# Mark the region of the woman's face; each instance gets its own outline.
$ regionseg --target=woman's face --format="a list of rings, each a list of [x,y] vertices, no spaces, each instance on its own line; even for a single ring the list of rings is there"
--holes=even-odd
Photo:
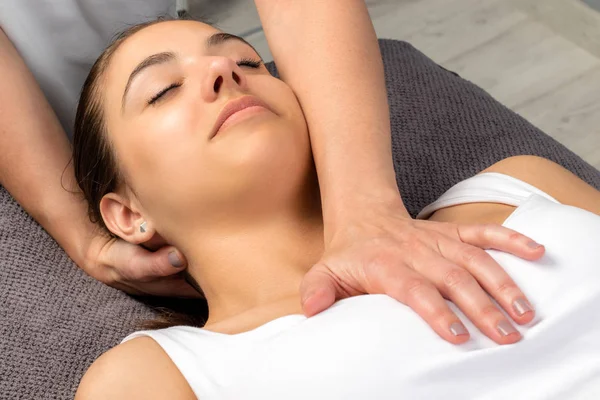
[[[165,238],[187,226],[192,229],[256,218],[292,202],[300,193],[313,167],[306,122],[299,104],[292,90],[283,82],[271,76],[252,47],[238,38],[225,34],[203,23],[188,21],[170,21],[149,26],[136,33],[121,44],[113,56],[101,84],[104,90],[102,99],[108,136],[127,187],[123,192],[142,209],[144,215]],[[217,130],[226,110],[233,105],[245,109],[234,114]]]

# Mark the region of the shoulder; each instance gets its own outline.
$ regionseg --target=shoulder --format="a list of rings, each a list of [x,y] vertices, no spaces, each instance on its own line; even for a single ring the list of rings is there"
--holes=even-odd
[[[507,158],[498,162],[482,172],[497,172],[512,176],[534,186],[550,195],[563,204],[570,205],[584,209],[600,215],[600,192],[560,165],[547,159],[541,157],[526,155]]]
[[[175,400],[196,399],[195,395],[184,377],[159,344],[149,337],[139,337],[118,345],[100,356],[90,367],[85,374],[80,383],[75,399],[80,400],[127,399],[171,399]]]
[[[506,158],[498,162],[487,168],[483,172],[498,172],[513,176],[522,180],[539,180],[540,176],[543,178],[548,172],[554,172],[559,171],[564,173],[571,174],[567,169],[552,161],[542,157],[530,155],[520,155]]]
[[[524,155],[507,158],[496,163],[481,172],[495,172],[511,176],[527,183],[550,195],[562,204],[574,206],[600,215],[600,192],[560,165],[542,157]],[[428,219],[441,222],[468,223],[489,223],[502,224],[513,211],[515,207],[496,203],[470,203],[439,209]]]

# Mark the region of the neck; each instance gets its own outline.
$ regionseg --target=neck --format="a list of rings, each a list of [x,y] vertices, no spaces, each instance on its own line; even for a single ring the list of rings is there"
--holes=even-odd
[[[248,226],[219,230],[212,229],[204,234],[198,234],[189,240],[184,251],[188,260],[190,275],[197,280],[207,299],[209,310],[208,326],[251,311],[256,311],[281,304],[295,304],[299,311],[300,303],[299,286],[306,272],[316,263],[323,253],[323,223],[319,195],[303,201],[289,209],[269,212],[268,216]]]

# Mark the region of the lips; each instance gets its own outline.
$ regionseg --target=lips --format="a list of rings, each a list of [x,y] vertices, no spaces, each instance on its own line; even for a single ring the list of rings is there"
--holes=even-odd
[[[267,110],[272,111],[270,107],[264,102],[258,98],[253,96],[244,96],[230,101],[223,107],[216,120],[210,135],[208,139],[211,139],[218,134],[221,128],[226,121],[235,114],[243,110],[253,107],[261,107]]]

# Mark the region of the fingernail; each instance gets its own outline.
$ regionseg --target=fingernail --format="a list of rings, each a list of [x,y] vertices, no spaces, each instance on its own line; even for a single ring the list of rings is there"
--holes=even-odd
[[[531,241],[527,244],[529,248],[533,249],[537,249],[542,246],[542,245],[534,241]]]
[[[451,333],[455,336],[463,335],[467,335],[468,331],[467,330],[463,324],[459,322],[455,322],[450,325],[450,329]]]
[[[497,328],[498,330],[503,336],[507,336],[511,334],[516,333],[517,331],[508,321],[504,320],[498,323]]]
[[[178,255],[176,251],[170,251],[168,255],[168,259],[172,266],[176,268],[179,268],[183,266],[183,262],[179,256]]]
[[[521,298],[516,300],[513,303],[513,307],[516,313],[520,316],[521,316],[528,312],[534,311],[533,307],[530,304],[527,300]]]

